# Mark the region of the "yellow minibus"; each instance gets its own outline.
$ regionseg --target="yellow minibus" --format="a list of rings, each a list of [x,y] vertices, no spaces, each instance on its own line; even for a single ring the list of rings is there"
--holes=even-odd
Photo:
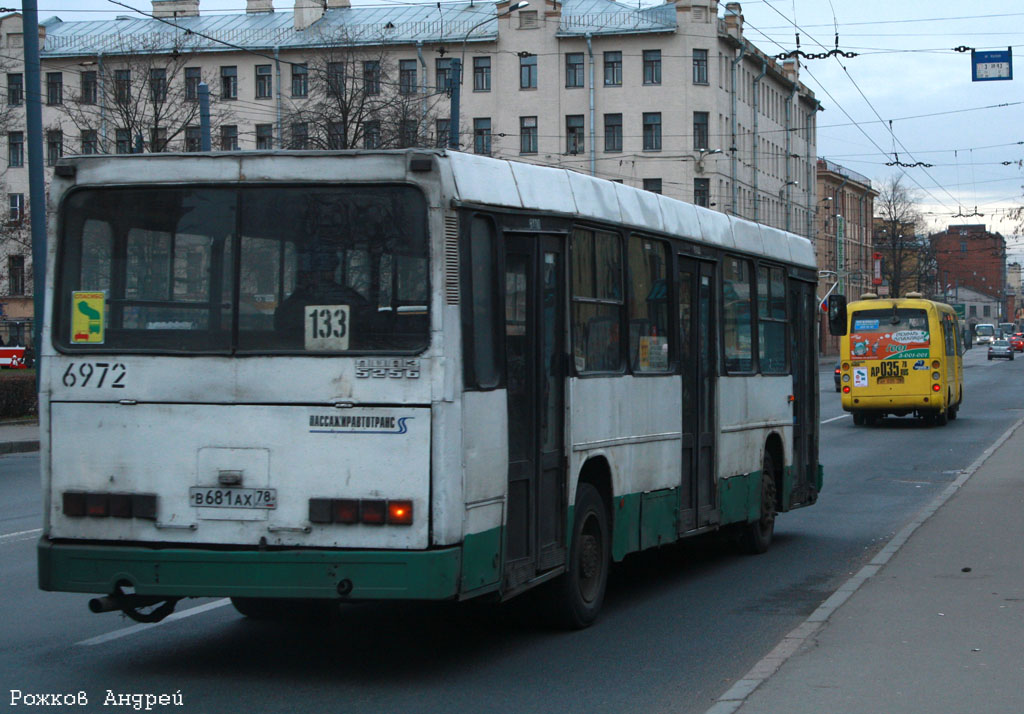
[[[940,427],[955,418],[963,398],[963,371],[962,358],[964,346],[956,313],[950,305],[925,299],[920,293],[909,293],[903,298],[881,299],[871,293],[847,304],[845,324],[840,343],[840,378],[843,410],[852,413],[855,425],[873,424],[886,415],[914,415]]]

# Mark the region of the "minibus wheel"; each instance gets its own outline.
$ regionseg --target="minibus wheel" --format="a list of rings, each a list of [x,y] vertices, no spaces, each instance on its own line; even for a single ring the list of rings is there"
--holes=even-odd
[[[774,461],[770,452],[766,450],[763,459],[761,478],[761,500],[759,516],[756,521],[746,524],[743,535],[743,545],[746,552],[752,554],[761,554],[767,551],[772,541],[776,514],[776,490]]]
[[[563,574],[555,585],[556,615],[558,623],[569,629],[583,629],[595,621],[603,603],[610,565],[610,531],[607,512],[604,502],[596,488],[588,483],[581,483],[578,488],[574,511],[574,520],[567,572]]]

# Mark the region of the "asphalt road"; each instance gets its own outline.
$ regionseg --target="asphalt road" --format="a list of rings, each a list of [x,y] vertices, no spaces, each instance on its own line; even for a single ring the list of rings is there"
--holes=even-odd
[[[103,706],[109,695],[180,693],[183,706],[154,706],[153,711],[198,712],[498,712],[702,712],[867,560],[947,483],[1022,415],[1024,360],[988,362],[981,348],[966,354],[966,399],[958,419],[943,427],[928,427],[909,418],[888,419],[875,427],[856,427],[839,406],[830,367],[821,372],[822,421],[821,458],[825,468],[825,487],[816,506],[780,516],[772,549],[763,556],[740,556],[722,539],[705,538],[635,556],[614,569],[601,621],[585,632],[553,632],[537,621],[529,598],[500,607],[479,605],[363,604],[345,606],[332,622],[301,625],[250,622],[221,601],[193,601],[178,607],[185,617],[142,628],[116,614],[92,615],[85,595],[39,592],[35,585],[35,544],[40,514],[37,455],[0,456],[0,693],[13,711],[11,689],[27,694],[86,694],[90,705],[78,711],[128,711],[132,706]]]

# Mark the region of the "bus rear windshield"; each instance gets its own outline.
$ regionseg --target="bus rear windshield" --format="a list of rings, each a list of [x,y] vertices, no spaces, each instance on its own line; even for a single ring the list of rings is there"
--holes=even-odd
[[[914,351],[924,349],[926,358],[930,340],[927,312],[922,309],[900,308],[861,310],[852,313],[851,319],[850,344],[851,358],[876,358],[880,359],[906,356],[921,357],[922,355]]]
[[[54,342],[63,349],[193,353],[273,353],[419,352],[428,345],[429,276],[426,202],[414,187],[389,185],[321,186],[179,187],[87,189],[70,194],[62,208]]]

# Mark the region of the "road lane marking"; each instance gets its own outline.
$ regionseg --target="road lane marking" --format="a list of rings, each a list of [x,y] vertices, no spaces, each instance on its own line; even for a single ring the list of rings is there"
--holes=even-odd
[[[141,623],[75,643],[76,646],[92,646],[101,644],[128,636],[175,621],[210,611],[230,604],[230,598],[224,598],[219,600],[182,611],[171,614],[162,621],[154,623]]]
[[[821,424],[825,424],[841,419],[846,418],[851,415],[847,414],[844,414],[825,420],[822,421]]]
[[[40,528],[0,535],[0,543],[16,542],[33,539],[43,530]]]

